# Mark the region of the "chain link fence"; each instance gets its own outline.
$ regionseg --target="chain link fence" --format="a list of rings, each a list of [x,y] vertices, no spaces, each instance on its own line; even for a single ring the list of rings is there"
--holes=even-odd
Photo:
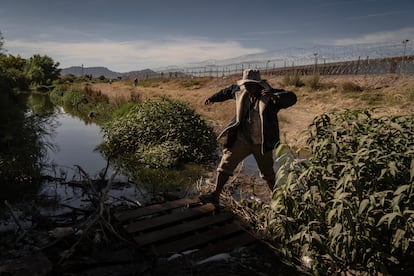
[[[304,49],[301,51],[295,50],[295,52],[271,52],[268,59],[263,57],[254,61],[247,61],[224,64],[211,64],[200,66],[174,67],[162,68],[156,70],[158,76],[170,78],[177,77],[222,77],[232,75],[239,75],[247,68],[253,68],[261,70],[262,74],[273,75],[298,74],[303,75],[317,74],[324,75],[348,75],[353,74],[357,75],[368,74],[414,74],[414,49],[412,43],[406,43],[411,40],[405,40],[402,44],[382,45],[372,46],[368,48],[358,48],[357,46]]]
[[[270,66],[268,62],[243,63],[220,66],[211,65],[202,67],[195,67],[173,68],[159,71],[157,76],[167,77],[171,78],[176,77],[186,77],[190,76],[197,77],[223,77],[231,75],[239,75],[247,68],[253,68],[261,70],[262,74],[267,75],[284,75],[289,74],[310,75],[314,74],[325,75],[351,75],[384,74],[414,74],[414,56],[407,56],[405,57],[398,57],[374,59],[367,57],[363,59],[359,58],[356,60],[337,62],[326,62],[320,63],[316,62],[312,64],[302,65],[294,65],[278,67],[275,65]]]

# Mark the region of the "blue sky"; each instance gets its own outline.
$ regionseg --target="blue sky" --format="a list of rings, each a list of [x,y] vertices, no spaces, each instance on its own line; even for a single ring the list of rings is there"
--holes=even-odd
[[[409,46],[412,47],[414,38],[414,0],[283,0],[203,0],[134,0],[0,0],[0,30],[4,38],[4,47],[8,53],[28,58],[34,54],[48,55],[61,64],[61,68],[72,66],[105,66],[115,71],[122,72],[175,65],[180,66],[193,62],[214,59],[219,60],[250,54],[296,47],[306,48],[318,45],[349,45],[365,43],[390,43],[401,44],[402,40],[409,39]]]

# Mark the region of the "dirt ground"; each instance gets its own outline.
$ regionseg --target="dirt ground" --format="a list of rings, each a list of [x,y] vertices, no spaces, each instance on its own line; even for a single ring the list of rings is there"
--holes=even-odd
[[[281,142],[289,144],[293,148],[305,148],[306,130],[316,116],[328,112],[362,108],[375,108],[378,115],[402,115],[414,113],[414,76],[387,75],[308,76],[301,76],[300,81],[304,84],[299,87],[287,85],[286,77],[265,75],[261,78],[268,80],[272,87],[285,89],[296,93],[298,100],[294,106],[280,111],[279,116]],[[91,86],[93,90],[99,91],[108,96],[111,100],[120,104],[129,101],[134,97],[140,100],[147,100],[165,97],[187,101],[199,114],[205,117],[218,134],[235,115],[235,103],[231,100],[210,105],[203,105],[206,99],[223,88],[235,83],[242,76],[233,76],[222,78],[183,78],[139,80],[138,86],[133,86],[133,80],[126,80],[116,81],[111,84],[105,83],[96,83]],[[252,176],[241,173],[232,179],[233,185],[242,198],[245,194],[259,197],[263,199],[269,198],[269,192],[263,181]]]
[[[305,86],[297,87],[287,85],[283,76],[265,76],[261,77],[267,80],[275,88],[281,88],[295,92],[299,98],[297,104],[287,109],[280,111],[279,116],[282,142],[298,146],[303,146],[303,140],[301,135],[316,116],[327,112],[358,108],[376,107],[378,114],[410,114],[414,112],[414,76],[388,75],[346,76],[318,76],[318,87],[312,89],[307,83],[314,81],[312,76],[307,76],[300,77]],[[217,133],[231,120],[235,112],[235,106],[233,101],[228,101],[206,106],[203,102],[213,94],[225,87],[235,83],[240,77],[235,76],[226,78],[166,79],[140,80],[138,86],[134,87],[132,80],[124,80],[111,83],[97,83],[92,85],[92,89],[100,91],[114,101],[119,102],[129,101],[133,94],[141,100],[145,100],[157,98],[164,96],[186,101],[200,114],[206,117]]]
[[[316,116],[328,112],[362,108],[375,108],[378,115],[402,115],[414,113],[414,76],[385,75],[309,76],[301,76],[300,81],[304,84],[299,87],[287,85],[286,77],[265,75],[261,77],[268,80],[273,88],[281,88],[295,92],[298,98],[297,102],[294,106],[280,111],[278,116],[280,124],[281,142],[286,143],[295,148],[305,148],[306,130]],[[133,86],[133,80],[126,80],[116,81],[111,84],[105,83],[94,83],[91,89],[100,91],[114,101],[120,104],[131,100],[132,96],[141,100],[148,100],[163,97],[183,100],[187,102],[212,125],[216,133],[220,132],[235,115],[235,103],[231,100],[210,105],[203,105],[206,99],[223,88],[235,83],[242,76],[234,76],[222,78],[183,78],[139,80],[138,86]],[[267,201],[270,197],[270,193],[263,180],[249,174],[240,173],[231,179],[232,185],[225,186],[231,186],[242,199],[249,199],[252,195]]]

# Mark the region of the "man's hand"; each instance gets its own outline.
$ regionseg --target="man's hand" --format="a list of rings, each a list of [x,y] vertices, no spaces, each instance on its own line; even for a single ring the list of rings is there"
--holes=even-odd
[[[205,105],[209,105],[213,104],[212,100],[211,102],[210,99],[207,99],[204,103]]]
[[[262,80],[261,85],[264,88],[261,91],[261,95],[265,96],[266,95],[270,96],[272,91],[272,87],[265,81],[263,81]]]
[[[266,95],[271,96],[272,95],[270,90],[266,88],[261,90],[261,95],[266,96]]]

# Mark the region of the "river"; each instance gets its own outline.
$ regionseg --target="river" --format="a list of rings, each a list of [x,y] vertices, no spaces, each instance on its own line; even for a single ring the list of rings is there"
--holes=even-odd
[[[54,146],[48,149],[48,160],[54,165],[48,168],[50,174],[59,177],[64,176],[67,181],[76,180],[81,180],[81,175],[75,165],[80,166],[92,179],[96,179],[105,168],[107,164],[105,160],[96,148],[103,140],[101,129],[98,125],[92,122],[86,122],[79,118],[66,113],[62,107],[55,109],[54,123],[56,127],[54,130],[54,134],[49,137],[49,143]],[[59,182],[53,181],[44,183],[39,191],[42,196],[53,197],[58,196],[60,201],[72,206],[81,207],[82,203],[86,199],[81,188],[72,188],[68,189],[67,184],[63,184]],[[117,176],[116,180],[124,184],[110,190],[110,197],[115,199],[126,198],[140,202],[146,202],[145,196],[146,192],[144,187],[128,183],[128,179],[123,176]],[[245,174],[258,176],[258,168],[252,154],[244,160],[242,169],[241,171]],[[113,169],[109,168],[107,179],[112,175]]]
[[[49,162],[42,173],[57,178],[61,180],[44,181],[38,192],[37,196],[44,199],[52,199],[60,203],[60,207],[51,206],[42,209],[43,214],[48,214],[55,215],[66,212],[68,207],[61,207],[62,206],[71,206],[77,208],[82,208],[84,204],[89,204],[85,193],[85,189],[73,184],[89,178],[93,180],[99,179],[105,170],[107,162],[96,148],[103,140],[101,128],[96,124],[92,122],[86,122],[79,118],[66,113],[62,107],[55,108],[55,112],[51,123],[54,127],[52,134],[45,137],[49,145],[46,160]],[[129,182],[127,177],[117,174],[114,179],[114,184],[109,192],[108,203],[115,200],[126,199],[136,202],[144,202],[144,198],[145,190],[133,183]],[[109,179],[115,173],[113,168],[109,166],[105,179]],[[77,166],[87,173],[88,178],[81,174]],[[81,185],[88,185],[87,181],[83,181]]]
[[[10,200],[15,195],[26,193],[29,197],[25,196],[26,199],[36,198],[51,199],[57,202],[62,202],[66,205],[80,207],[85,200],[85,194],[82,189],[71,184],[75,181],[86,180],[80,173],[78,168],[82,168],[91,179],[98,179],[107,165],[105,158],[95,149],[103,140],[101,128],[90,119],[85,120],[67,113],[64,108],[54,106],[47,95],[41,94],[31,94],[27,100],[29,108],[26,112],[42,118],[43,128],[47,130],[39,138],[47,145],[43,162],[42,175],[47,175],[49,180],[44,181],[38,186],[27,184],[21,187],[9,190],[9,195],[3,194],[4,198]],[[192,167],[188,176],[183,169],[170,175],[167,170],[149,172],[144,171],[139,180],[132,184],[125,176],[119,175],[115,179],[117,184],[110,190],[110,198],[126,198],[146,204],[161,186],[162,189],[174,182],[167,190],[179,193],[180,186],[186,192],[196,189],[194,183],[202,175],[198,168]],[[16,138],[26,135],[18,129],[23,123],[11,125],[15,127],[16,135],[12,141],[16,141],[13,151],[21,151],[21,162],[27,162],[27,149],[31,149],[33,143],[38,144],[34,140],[30,140],[27,146],[20,144]],[[249,175],[258,175],[256,162],[250,155],[244,162],[242,172]],[[111,166],[104,178],[109,179],[113,173]],[[182,174],[179,178],[176,174]],[[193,180],[189,182],[190,176]],[[149,194],[148,191],[154,194]]]
[[[58,108],[56,112],[56,123],[55,134],[50,139],[50,143],[55,146],[47,150],[49,160],[55,164],[59,170],[66,173],[69,179],[75,178],[80,175],[75,169],[74,165],[78,165],[84,169],[90,176],[94,178],[98,175],[100,171],[106,167],[106,162],[100,153],[95,149],[102,141],[101,128],[94,123],[87,123],[78,118],[66,113],[63,108]]]

